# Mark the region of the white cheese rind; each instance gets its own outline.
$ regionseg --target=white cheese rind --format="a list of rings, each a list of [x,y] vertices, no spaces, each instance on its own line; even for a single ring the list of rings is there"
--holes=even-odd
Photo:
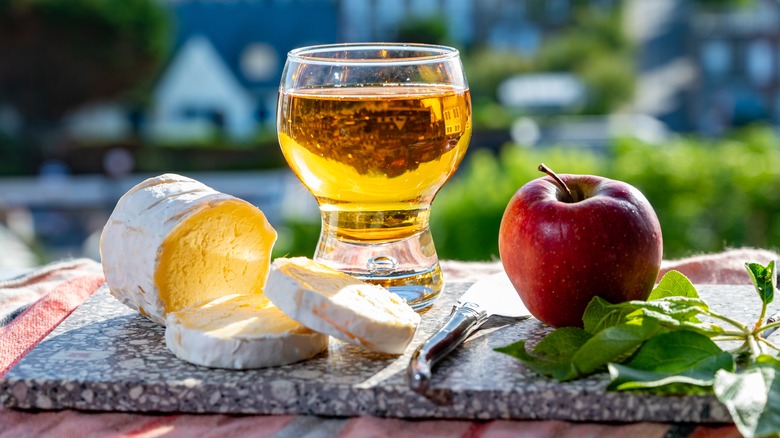
[[[197,365],[216,368],[239,369],[249,369],[280,366],[312,358],[328,348],[328,336],[312,331],[293,321],[284,321],[288,329],[280,331],[269,328],[268,320],[289,319],[276,308],[263,309],[257,312],[257,316],[248,319],[246,314],[236,310],[241,302],[265,300],[262,295],[230,295],[214,300],[215,304],[209,303],[182,311],[168,313],[165,334],[166,345],[178,358]],[[197,327],[189,326],[183,312],[190,312],[190,318],[195,311],[204,321],[200,321]],[[241,325],[240,329],[233,330],[226,336],[223,330],[232,324]],[[217,313],[221,314],[215,324],[209,324],[210,320]]]
[[[318,284],[289,276],[284,271],[283,265],[291,263],[310,268],[315,262],[304,258],[279,259],[272,263],[265,290],[266,296],[288,316],[311,329],[373,351],[394,354],[402,354],[413,338],[421,317],[400,297],[379,286],[363,282],[318,264],[317,270],[326,269],[332,272],[328,275],[319,277],[316,271],[310,273],[313,278],[317,278]]]
[[[164,174],[144,181],[134,187],[121,197],[103,229],[100,245],[101,259],[106,280],[112,294],[120,301],[158,323],[165,325],[165,306],[160,297],[154,278],[160,250],[164,241],[174,228],[192,214],[216,204],[237,198],[217,191],[193,179],[174,174]]]

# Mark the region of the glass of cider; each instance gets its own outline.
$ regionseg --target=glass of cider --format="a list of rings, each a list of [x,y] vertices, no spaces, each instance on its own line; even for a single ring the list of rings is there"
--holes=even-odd
[[[470,94],[458,51],[451,47],[418,44],[364,43],[304,47],[289,52],[282,76],[277,107],[277,131],[283,155],[293,171],[318,201],[323,226],[313,259],[368,282],[379,284],[400,295],[417,311],[428,308],[443,290],[443,280],[429,225],[431,203],[439,190],[455,172],[466,152],[472,131],[472,118]]]

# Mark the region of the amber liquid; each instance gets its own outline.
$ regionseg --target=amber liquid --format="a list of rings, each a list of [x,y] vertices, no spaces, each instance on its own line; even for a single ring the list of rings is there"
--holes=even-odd
[[[322,231],[314,259],[367,281],[382,285],[401,296],[416,310],[426,309],[440,293],[443,285],[440,268],[428,225],[430,205],[437,192],[456,170],[466,152],[471,132],[471,107],[469,91],[446,86],[413,86],[395,85],[308,89],[285,92],[280,95],[277,119],[280,144],[288,164],[318,201],[322,217]]]
[[[414,86],[397,85],[307,89],[281,93],[279,102],[278,125],[279,139],[284,156],[292,169],[316,198],[324,215],[331,211],[339,214],[324,218],[324,226],[333,227],[340,239],[362,242],[386,242],[405,238],[427,229],[430,204],[437,192],[456,170],[466,151],[471,133],[471,108],[469,91],[436,85]]]

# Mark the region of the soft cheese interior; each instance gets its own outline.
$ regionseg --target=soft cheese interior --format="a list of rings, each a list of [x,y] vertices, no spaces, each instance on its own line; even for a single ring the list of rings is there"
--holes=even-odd
[[[239,200],[224,200],[197,211],[181,222],[164,240],[159,250],[157,268],[154,275],[154,279],[167,312],[177,311],[198,302],[222,296],[228,293],[261,293],[267,277],[270,253],[268,242],[276,240],[267,229],[265,217],[259,215],[255,207]]]

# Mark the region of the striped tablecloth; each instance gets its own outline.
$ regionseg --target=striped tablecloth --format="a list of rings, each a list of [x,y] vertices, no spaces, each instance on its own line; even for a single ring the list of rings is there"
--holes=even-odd
[[[144,437],[172,436],[223,437],[243,436],[288,438],[369,437],[467,437],[471,438],[528,437],[739,437],[739,433],[733,425],[713,426],[650,423],[616,424],[575,423],[559,421],[493,421],[409,420],[371,417],[333,418],[310,416],[251,416],[229,415],[165,415],[76,411],[36,412],[18,411],[0,407],[0,437],[54,436],[59,437],[123,436]],[[99,287],[104,281],[99,263],[84,258],[54,263],[7,280],[0,279],[0,377],[4,374]],[[750,281],[743,267],[745,261],[765,262],[778,257],[776,253],[761,250],[741,249],[675,261],[665,261],[662,270],[678,269],[697,283],[744,284]],[[472,280],[500,268],[498,263],[470,263],[446,261],[442,263],[446,279],[452,280]]]

